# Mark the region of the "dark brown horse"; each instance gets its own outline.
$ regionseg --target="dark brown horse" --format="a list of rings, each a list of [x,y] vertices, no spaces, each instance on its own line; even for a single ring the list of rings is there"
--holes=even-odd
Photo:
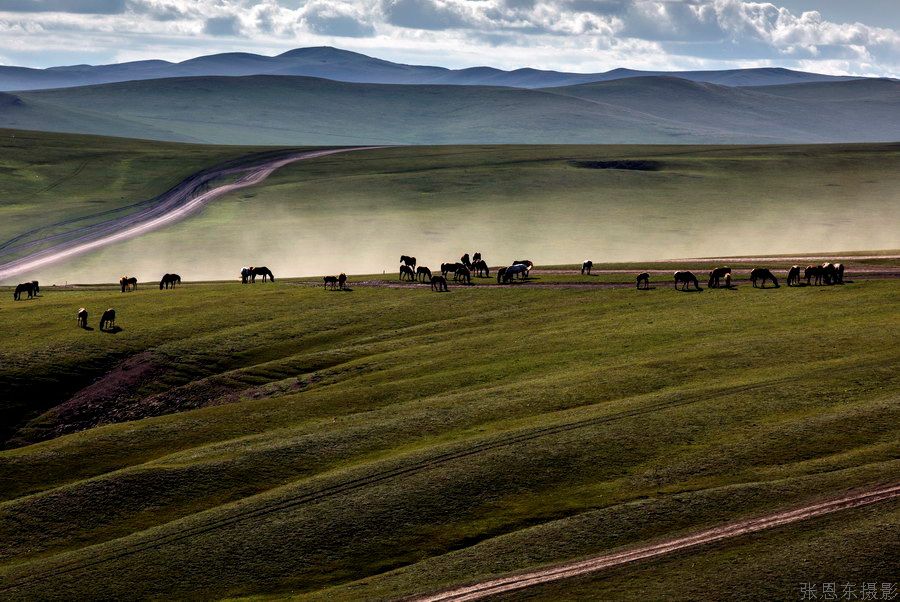
[[[180,275],[176,274],[172,274],[166,273],[162,278],[159,284],[160,290],[167,289],[170,287],[174,289],[176,285],[181,283],[181,279]]]
[[[323,278],[324,284],[325,289],[330,285],[332,290],[334,290],[338,283],[338,278],[334,276],[326,276]]]
[[[136,290],[137,281],[136,277],[130,277],[122,276],[119,282],[121,288],[121,292],[132,291]]]
[[[438,292],[447,292],[448,290],[446,278],[443,276],[433,276],[431,279],[431,286],[432,290],[436,290]]]
[[[274,276],[270,269],[264,266],[260,267],[252,267],[250,275],[250,282],[254,284],[257,276],[262,276],[262,282],[266,282],[268,277],[272,282],[276,282]]]
[[[411,256],[401,255],[400,258],[400,262],[408,267],[415,268],[417,262],[416,258]]]
[[[505,275],[507,268],[505,267],[500,267],[497,271],[497,283],[500,284],[502,280],[505,280]]]
[[[713,288],[718,288],[720,283],[720,279],[724,277],[727,274],[731,274],[731,267],[718,267],[709,272],[708,287]]]
[[[36,285],[36,281],[31,281],[33,282],[21,283],[17,285],[14,291],[14,300],[20,300],[22,293],[27,293],[27,298],[30,299],[34,297],[39,290]]]
[[[86,308],[81,307],[77,312],[76,317],[77,325],[81,328],[86,329],[88,320],[88,313]]]
[[[825,285],[831,285],[836,283],[837,275],[837,270],[836,266],[832,263],[825,263],[821,265],[822,279]]]
[[[693,283],[697,291],[701,290],[699,287],[699,282],[695,275],[690,271],[677,271],[674,273],[675,289],[678,290],[678,284],[682,282],[682,290],[688,290],[691,283]]]
[[[463,263],[456,262],[441,263],[441,273],[445,278],[450,272],[454,273],[461,267],[465,267]]]
[[[108,308],[102,315],[100,320],[99,329],[102,331],[108,328],[111,329],[115,327],[116,317],[116,313],[114,309]]]
[[[642,287],[641,284],[644,283],[644,287],[642,288],[648,289],[650,288],[649,280],[650,276],[648,272],[644,272],[637,275],[636,282],[636,288],[641,289]]]
[[[779,287],[778,280],[770,270],[766,268],[754,268],[750,273],[750,277],[753,287],[758,287],[758,281],[759,283],[759,287],[764,288],[767,280],[769,280],[774,284],[775,288]]]
[[[474,261],[473,265],[475,270],[478,277],[490,277],[489,269],[488,265],[486,261],[482,259],[479,259]]]
[[[405,280],[414,281],[416,277],[412,267],[408,265],[401,265],[399,273],[399,280]]]
[[[472,261],[471,261],[468,253],[465,253],[460,259],[460,263],[461,263],[467,268],[471,271],[473,267]]]
[[[820,285],[822,281],[823,272],[821,267],[816,265],[810,265],[805,268],[804,272],[804,276],[807,281],[807,286],[811,285],[812,281],[814,280],[816,285]]]
[[[468,267],[463,265],[457,269],[454,275],[454,281],[460,282],[464,282],[471,285],[471,272]]]
[[[835,266],[835,284],[844,284],[844,272],[845,268],[842,263],[836,263]]]
[[[586,275],[584,274],[590,275],[594,263],[590,260],[585,260],[582,265],[581,270],[581,275]]]
[[[338,276],[338,280],[339,288],[344,291],[348,279],[346,273],[342,273]]]
[[[432,272],[428,267],[424,266],[418,266],[416,269],[416,278],[417,282],[421,277],[421,282],[430,282],[432,276]]]
[[[480,252],[475,252],[472,258],[473,264],[476,264],[483,259],[482,257],[482,253]]]
[[[801,269],[799,265],[794,265],[788,270],[787,281],[787,286],[800,286]]]

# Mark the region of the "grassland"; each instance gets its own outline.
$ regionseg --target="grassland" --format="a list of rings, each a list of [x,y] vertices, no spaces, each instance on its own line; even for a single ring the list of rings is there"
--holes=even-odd
[[[0,258],[4,257],[4,249],[14,237],[17,244],[28,241],[34,235],[49,235],[125,214],[140,207],[141,202],[149,201],[190,175],[204,169],[264,149],[242,146],[233,147],[190,145],[92,136],[68,135],[0,129]]]
[[[368,600],[421,593],[459,582],[601,552],[896,478],[900,467],[897,280],[860,280],[846,286],[678,293],[662,285],[653,290],[474,286],[436,295],[426,290],[357,287],[343,294],[281,281],[273,285],[196,284],[169,291],[142,288],[127,295],[105,286],[47,291],[41,299],[15,304],[2,292],[0,310],[10,325],[0,357],[7,449],[0,454],[0,594],[12,598],[232,597],[259,596]],[[545,599],[796,598],[800,581],[894,580],[889,560],[896,545],[896,503],[790,527],[595,578],[555,584],[523,595]],[[74,310],[88,306],[93,327],[102,308],[116,307],[122,331],[114,334],[76,329]]]
[[[421,264],[432,266],[480,250],[493,266],[525,256],[544,266],[588,258],[601,262],[767,253],[816,253],[831,249],[900,248],[896,224],[900,219],[899,145],[869,145],[724,147],[718,146],[510,146],[387,148],[299,162],[276,172],[261,185],[217,200],[195,216],[165,229],[46,269],[33,276],[43,282],[105,282],[127,272],[145,282],[172,270],[191,280],[232,279],[241,265],[268,265],[278,276],[393,272],[401,253],[415,255]],[[590,168],[598,161],[650,164],[652,170]]]

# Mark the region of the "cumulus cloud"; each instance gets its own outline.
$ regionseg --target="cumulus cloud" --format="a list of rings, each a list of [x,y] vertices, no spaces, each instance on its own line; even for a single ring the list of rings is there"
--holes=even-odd
[[[863,23],[836,23],[815,11],[792,11],[774,2],[747,0],[0,0],[0,33],[0,55],[8,57],[30,56],[30,62],[44,67],[63,45],[101,54],[106,53],[133,58],[186,58],[209,51],[266,49],[274,53],[294,47],[325,44],[338,45],[395,60],[440,63],[451,67],[489,63],[506,68],[526,65],[544,68],[595,71],[622,66],[655,69],[778,65],[832,72],[896,76],[900,70],[900,34],[894,29]],[[80,37],[90,43],[71,44]],[[228,40],[240,35],[240,43]]]

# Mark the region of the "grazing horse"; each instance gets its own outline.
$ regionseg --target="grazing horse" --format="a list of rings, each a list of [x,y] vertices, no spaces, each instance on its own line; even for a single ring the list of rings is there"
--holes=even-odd
[[[400,258],[400,262],[409,267],[415,268],[417,262],[416,258],[411,256],[401,255]]]
[[[835,284],[844,284],[844,278],[843,280],[845,266],[841,263],[836,263],[835,266]]]
[[[432,276],[432,272],[428,267],[424,266],[418,266],[416,269],[416,279],[418,282],[420,275],[422,282],[430,282]]]
[[[86,329],[88,320],[88,313],[86,309],[82,307],[77,311],[76,316],[77,325],[81,328]]]
[[[116,316],[116,312],[113,308],[109,308],[104,311],[101,317],[99,327],[101,331],[107,328],[111,329],[115,327]]]
[[[467,268],[471,270],[473,267],[472,261],[471,261],[468,253],[466,253],[460,258],[460,262]]]
[[[33,291],[35,296],[37,296],[40,292],[39,286],[39,282],[37,280],[30,282],[33,286]]]
[[[526,266],[525,276],[529,276],[530,272],[534,265],[532,261],[528,260],[514,260],[512,264],[513,266],[518,265],[522,265]]]
[[[718,288],[719,286],[720,279],[726,275],[731,273],[731,267],[720,267],[716,268],[709,272],[709,276],[708,287],[713,288]]]
[[[324,284],[324,288],[327,288],[330,284],[333,291],[338,283],[338,278],[334,276],[326,276],[323,278]]]
[[[412,267],[404,264],[400,266],[399,276],[399,280],[403,280],[406,279],[410,281],[415,280],[415,274]]]
[[[787,277],[787,286],[799,286],[800,282],[801,270],[799,265],[793,265],[789,270]]]
[[[644,282],[644,288],[649,289],[650,287],[649,281],[650,277],[649,272],[644,272],[637,275],[636,281],[636,288],[641,289],[641,283]]]
[[[725,288],[730,289],[732,288],[732,277],[731,273],[726,273],[724,277],[725,287]]]
[[[472,260],[473,264],[477,264],[478,262],[482,260],[482,253],[480,252],[475,252],[472,257]]]
[[[454,281],[460,282],[464,282],[471,285],[471,272],[468,267],[463,265],[457,269],[454,275]]]
[[[473,265],[477,276],[480,277],[484,276],[486,277],[490,277],[489,269],[488,265],[486,261],[482,259],[477,259],[479,260],[475,260]]]
[[[181,279],[180,275],[176,274],[172,274],[166,273],[162,278],[159,284],[160,291],[164,288],[167,289],[171,286],[174,289],[176,285],[181,283]]]
[[[807,281],[808,287],[814,278],[816,286],[822,284],[822,278],[823,272],[821,266],[810,265],[805,268],[804,275]]]
[[[240,272],[242,284],[247,284],[253,268],[251,267],[242,267]]]
[[[821,265],[822,274],[822,278],[825,285],[830,285],[835,284],[837,275],[837,270],[836,266],[832,263],[825,263]]]
[[[431,279],[431,286],[432,290],[436,290],[438,292],[447,292],[448,290],[446,278],[443,276],[433,276]]]
[[[121,292],[125,292],[132,291],[136,290],[137,281],[136,277],[132,277],[122,276],[119,282],[121,288]]]
[[[506,268],[502,276],[503,282],[508,283],[517,275],[519,275],[520,279],[524,279],[528,273],[528,266],[523,263],[519,263],[510,266]]]
[[[771,280],[775,287],[778,288],[779,284],[773,273],[768,268],[754,268],[750,273],[750,277],[753,287],[757,287],[757,282],[760,282],[760,287],[765,288],[765,284],[767,280]]]
[[[500,267],[497,272],[497,283],[500,284],[502,279],[504,279],[507,268],[505,267]]]
[[[338,277],[339,288],[342,290],[345,289],[347,281],[347,276],[345,273],[341,273]]]
[[[693,283],[696,290],[700,291],[699,282],[695,275],[690,271],[684,271],[677,271],[674,273],[675,289],[678,290],[678,284],[682,282],[682,290],[688,290],[691,283]]]
[[[260,267],[252,267],[250,275],[250,282],[254,284],[257,276],[262,276],[262,282],[266,282],[267,278],[274,282],[276,281],[273,274],[269,268],[264,266]]]
[[[17,285],[14,291],[14,300],[21,300],[21,293],[27,293],[28,300],[29,299],[33,298],[37,291],[34,280],[33,282],[21,283]]]
[[[582,265],[581,269],[581,273],[583,276],[586,272],[588,276],[589,274],[590,276],[593,265],[593,262],[590,260],[585,260]]]
[[[460,267],[465,267],[464,264],[457,262],[450,262],[446,263],[441,263],[441,274],[445,277],[451,272],[455,273]]]

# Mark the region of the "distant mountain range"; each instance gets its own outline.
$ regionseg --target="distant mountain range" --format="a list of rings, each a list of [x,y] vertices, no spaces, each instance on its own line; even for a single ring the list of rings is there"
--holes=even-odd
[[[508,71],[487,67],[460,69],[400,64],[332,47],[312,47],[292,50],[273,57],[247,53],[231,53],[203,56],[178,63],[156,60],[150,60],[98,66],[80,65],[35,69],[20,67],[0,67],[0,91],[49,89],[131,81],[180,77],[278,75],[316,77],[345,82],[389,84],[502,86],[525,88],[546,88],[658,75],[672,76],[691,81],[731,86],[760,86],[818,82],[846,81],[859,78],[824,75],[777,68],[765,68],[710,71],[654,72],[617,69],[603,73],[571,73],[524,68]]]
[[[287,145],[551,143],[802,143],[900,140],[900,81],[873,79],[835,80],[779,85],[733,87],[667,76],[646,76],[536,89],[468,85],[395,85],[344,82],[317,78],[277,75],[256,75],[236,77],[185,77],[0,94],[0,127],[209,143]]]

